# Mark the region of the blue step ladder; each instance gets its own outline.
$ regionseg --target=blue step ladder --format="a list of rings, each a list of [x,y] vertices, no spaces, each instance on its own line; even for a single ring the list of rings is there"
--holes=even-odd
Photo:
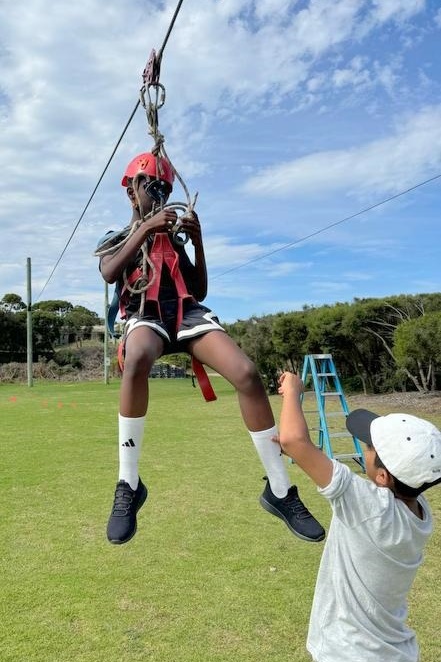
[[[353,460],[365,471],[365,462],[359,440],[348,432],[345,426],[345,420],[349,411],[339,377],[331,354],[309,354],[304,357],[302,380],[306,388],[308,380],[312,380],[312,385],[315,396],[317,409],[311,410],[304,410],[304,414],[318,414],[318,427],[310,427],[311,432],[318,431],[318,446],[330,458],[341,460]],[[346,438],[351,438],[352,452],[347,452],[335,454],[332,447],[332,440]],[[338,420],[340,416],[342,424],[337,426],[337,431],[331,431],[327,419],[334,418]],[[331,401],[337,404],[337,409],[330,410]],[[302,394],[302,404],[305,404],[305,394]],[[343,446],[340,442],[339,449]],[[326,407],[328,402],[330,406]]]

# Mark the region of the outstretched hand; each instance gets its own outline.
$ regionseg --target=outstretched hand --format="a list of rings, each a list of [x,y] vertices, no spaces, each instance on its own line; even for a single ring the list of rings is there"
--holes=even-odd
[[[302,410],[301,395],[304,390],[303,382],[299,376],[291,372],[284,372],[279,379],[279,394],[284,397],[281,412],[279,441],[283,452],[293,459],[300,468],[320,487],[326,487],[331,481],[333,473],[333,462],[324,452],[311,441],[307,424]]]
[[[283,396],[289,393],[299,396],[304,392],[304,385],[301,379],[297,374],[290,372],[284,372],[279,379],[279,384],[278,393]]]

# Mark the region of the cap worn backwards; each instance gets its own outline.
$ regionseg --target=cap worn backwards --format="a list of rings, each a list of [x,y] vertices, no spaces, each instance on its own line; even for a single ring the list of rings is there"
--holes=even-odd
[[[347,430],[361,441],[372,445],[380,459],[389,472],[400,481],[411,488],[418,488],[427,483],[432,483],[441,480],[441,431],[428,421],[405,413],[394,413],[384,416],[380,416],[364,409],[358,409],[349,414],[346,421]]]

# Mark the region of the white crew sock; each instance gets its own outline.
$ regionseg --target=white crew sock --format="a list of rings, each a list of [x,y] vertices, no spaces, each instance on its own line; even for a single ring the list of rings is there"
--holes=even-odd
[[[271,440],[279,434],[276,426],[273,427],[267,430],[257,431],[248,431],[251,437],[255,446],[260,459],[265,469],[270,484],[271,490],[276,497],[281,498],[286,496],[290,487],[290,482],[286,466],[283,457],[280,446],[277,442]]]
[[[139,477],[138,472],[138,463],[141,451],[145,420],[145,416],[137,418],[132,418],[124,417],[120,413],[118,418],[119,424],[119,480],[127,481],[133,490],[137,489]]]

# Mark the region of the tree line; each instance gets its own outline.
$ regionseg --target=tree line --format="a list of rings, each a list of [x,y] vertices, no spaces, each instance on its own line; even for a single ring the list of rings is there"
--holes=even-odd
[[[74,306],[70,302],[61,300],[49,300],[37,303],[32,306],[32,329],[33,351],[34,360],[45,359],[50,359],[54,356],[56,347],[66,342],[75,342],[79,345],[85,337],[89,337],[93,326],[103,322],[96,313],[82,306]],[[19,295],[12,293],[6,293],[0,301],[0,363],[26,361],[27,349],[27,307]]]
[[[441,389],[441,293],[399,295],[382,298],[355,299],[351,302],[315,307],[305,305],[301,311],[285,312],[242,320],[223,326],[256,364],[269,391],[276,391],[278,374],[285,369],[301,371],[305,354],[331,353],[346,390],[351,392],[378,393],[394,390],[416,390],[424,393]],[[63,336],[77,343],[89,335],[93,325],[104,323],[95,312],[62,300],[38,302],[32,306],[34,351],[39,357],[52,358]],[[7,357],[14,361],[26,360],[26,306],[18,295],[6,294],[0,302],[0,364]],[[184,356],[169,357],[177,365],[183,365]]]
[[[304,306],[302,310],[237,321],[227,326],[227,330],[243,349],[256,363],[270,391],[276,391],[279,370],[289,369],[301,371],[305,354],[331,353],[346,391],[372,393],[389,392],[393,390],[428,392],[441,388],[441,293],[400,295],[383,298],[354,299],[352,303],[339,303],[317,307]]]

